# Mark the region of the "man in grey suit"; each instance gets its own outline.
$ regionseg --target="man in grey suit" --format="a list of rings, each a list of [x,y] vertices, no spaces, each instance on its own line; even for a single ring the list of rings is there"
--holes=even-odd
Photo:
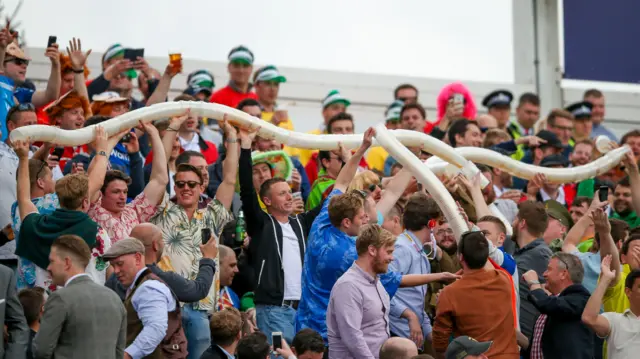
[[[123,359],[126,339],[126,313],[120,298],[111,290],[94,282],[84,271],[91,257],[91,251],[83,239],[74,235],[63,235],[56,239],[51,247],[48,270],[52,276],[53,284],[65,287],[54,292],[45,303],[44,314],[41,320],[40,328],[33,341],[33,352],[34,358],[99,359]]]
[[[16,291],[16,279],[12,270],[4,265],[0,265],[0,323],[7,326],[9,336],[7,346],[0,345],[0,359],[6,358],[11,359],[15,358],[24,359],[26,356],[27,346],[29,339],[29,328],[26,322],[22,307],[18,299]]]

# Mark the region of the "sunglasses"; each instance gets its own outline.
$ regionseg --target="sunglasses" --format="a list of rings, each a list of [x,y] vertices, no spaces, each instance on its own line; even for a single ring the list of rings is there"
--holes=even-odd
[[[30,62],[31,61],[17,58],[13,58],[11,59],[5,60],[5,63],[10,62],[12,62],[19,66],[24,65],[28,66]]]
[[[368,188],[369,192],[376,192],[374,191],[378,188],[380,188],[382,187],[378,184],[370,184]]]
[[[35,106],[31,103],[21,103],[17,105],[16,106],[17,110],[20,111],[35,111]]]
[[[43,161],[41,166],[40,166],[38,171],[36,173],[36,180],[40,178],[40,175],[44,169],[47,165],[47,163]]]
[[[489,130],[491,129],[487,127],[479,127],[479,128],[481,132],[481,133],[485,133]]]
[[[174,185],[178,188],[183,188],[186,186],[187,186],[191,189],[193,189],[197,186],[202,184],[200,182],[192,181],[176,181]]]

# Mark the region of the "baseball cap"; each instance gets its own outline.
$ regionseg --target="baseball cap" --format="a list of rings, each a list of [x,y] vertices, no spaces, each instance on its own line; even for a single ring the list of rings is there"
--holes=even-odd
[[[454,339],[449,345],[445,353],[445,359],[463,359],[469,355],[479,355],[487,352],[493,343],[493,341],[483,342],[479,342],[474,339],[467,336],[461,336]]]
[[[243,64],[252,65],[254,60],[254,54],[246,47],[241,45],[234,48],[229,52],[228,57],[229,62],[234,63],[239,63]]]
[[[400,115],[403,105],[404,107],[404,102],[400,100],[395,100],[390,104],[385,113],[385,118],[387,122],[399,122],[400,120]]]
[[[108,103],[121,102],[130,101],[126,98],[122,97],[117,93],[112,91],[107,91],[93,96],[92,99],[93,102],[104,102]]]
[[[543,158],[540,163],[541,168],[542,167],[546,167],[561,166],[565,167],[568,165],[568,161],[563,155],[559,154],[553,154]]]
[[[135,238],[130,237],[121,240],[111,245],[108,251],[103,255],[103,259],[107,260],[111,260],[119,257],[124,255],[138,253],[145,254],[145,248],[142,242]]]
[[[552,132],[547,130],[541,130],[535,135],[538,137],[546,141],[546,143],[540,145],[540,147],[555,147],[561,149],[565,148],[562,144],[562,143],[555,133]]]
[[[569,212],[565,206],[555,200],[548,200],[544,202],[544,203],[548,216],[553,218],[559,221],[565,227],[569,228],[573,225],[571,216]]]
[[[276,67],[272,65],[268,65],[257,70],[254,76],[254,82],[265,81],[271,81],[275,82],[282,83],[286,82],[286,78],[280,74]]]
[[[322,105],[323,109],[334,103],[342,103],[347,107],[351,104],[349,100],[342,96],[340,92],[339,91],[334,89],[330,91],[324,99],[323,98]]]

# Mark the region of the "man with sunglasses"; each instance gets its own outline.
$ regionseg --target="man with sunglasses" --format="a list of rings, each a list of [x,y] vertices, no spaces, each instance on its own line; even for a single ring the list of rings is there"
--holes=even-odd
[[[202,229],[209,228],[214,235],[219,236],[226,224],[232,220],[233,216],[230,211],[235,189],[239,159],[239,149],[236,129],[224,120],[222,124],[225,131],[226,155],[223,165],[223,180],[215,194],[214,199],[203,209],[199,209],[201,194],[205,191],[203,175],[200,169],[185,163],[178,165],[174,176],[175,202],[166,194],[155,215],[149,221],[161,229],[166,246],[165,254],[159,264],[161,269],[174,271],[186,278],[193,279],[197,276],[198,261],[203,257],[199,246],[202,242]],[[195,344],[197,349],[192,350],[195,359],[210,345],[210,338],[201,336],[201,333],[208,333],[208,312],[215,310],[218,301],[219,277],[217,273],[215,281],[206,298],[198,302],[183,306],[183,316],[189,318],[189,325],[185,325],[185,334],[190,344]],[[165,151],[170,150],[174,140],[165,138]]]
[[[50,76],[45,91],[36,91],[22,87],[17,87],[26,81],[26,76],[27,68],[31,59],[20,48],[7,27],[0,30],[0,83],[4,86],[0,86],[0,99],[3,103],[0,107],[0,130],[2,133],[0,140],[4,141],[8,137],[8,132],[6,126],[6,116],[7,112],[14,104],[21,103],[33,103],[36,108],[43,106],[59,97],[61,79],[60,70],[60,62],[58,49],[58,45],[54,44],[45,50],[45,56],[49,58],[51,62],[51,67]]]

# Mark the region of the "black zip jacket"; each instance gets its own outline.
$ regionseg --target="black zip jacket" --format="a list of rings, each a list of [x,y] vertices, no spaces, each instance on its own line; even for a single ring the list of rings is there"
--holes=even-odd
[[[259,304],[281,306],[284,299],[284,266],[282,261],[283,245],[283,235],[281,226],[275,218],[261,209],[256,192],[253,185],[251,151],[250,149],[241,149],[239,164],[239,177],[241,193],[242,207],[246,225],[247,233],[251,238],[249,249],[249,262],[254,269],[257,281],[254,293],[254,303]],[[314,220],[322,208],[322,203],[310,211],[289,217],[289,222],[298,239],[301,261],[304,266],[304,255],[308,235]],[[291,275],[301,276],[300,272]]]

